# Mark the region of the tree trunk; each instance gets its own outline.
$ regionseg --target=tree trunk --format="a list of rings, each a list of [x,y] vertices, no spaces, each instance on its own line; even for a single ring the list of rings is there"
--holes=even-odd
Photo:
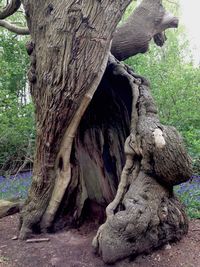
[[[111,263],[128,256],[150,251],[154,248],[158,247],[170,241],[178,240],[188,231],[188,221],[183,207],[174,195],[173,190],[174,185],[187,181],[191,176],[192,172],[190,159],[187,154],[182,143],[182,140],[175,128],[162,125],[159,121],[156,108],[150,93],[148,84],[143,80],[137,77],[128,67],[120,65],[111,58],[112,65],[115,66],[113,73],[118,80],[123,79],[127,79],[126,83],[132,92],[132,105],[130,129],[130,133],[125,142],[124,149],[126,159],[121,178],[115,198],[106,208],[106,222],[99,229],[96,236],[92,242],[96,252],[102,256],[103,260],[107,263]],[[123,87],[123,91],[128,88]]]
[[[72,173],[72,179],[56,217],[58,217],[53,227],[58,228],[68,225],[76,225],[82,222],[85,218],[89,216],[91,220],[96,220],[103,223],[105,216],[105,208],[114,199],[119,182],[122,169],[125,162],[124,147],[124,143],[130,131],[130,127],[132,98],[132,93],[127,84],[127,80],[120,77],[119,80],[113,73],[112,64],[110,60],[100,84],[97,89],[92,100],[81,121],[75,137],[73,150],[71,155]]]
[[[31,58],[31,67],[28,76],[31,83],[31,93],[35,106],[37,134],[32,186],[24,208],[21,214],[21,223],[20,238],[25,238],[32,230],[36,226],[46,229],[51,226],[63,196],[72,179],[70,157],[74,136],[81,118],[91,99],[100,81],[106,67],[112,35],[124,11],[131,0],[110,2],[106,1],[59,1],[50,0],[45,2],[41,1],[34,2],[27,0],[23,2],[27,18],[28,25],[32,40],[27,46],[27,50]]]
[[[33,180],[29,195],[21,214],[20,238],[24,239],[34,230],[46,230],[67,225],[71,226],[79,224],[89,215],[103,223],[106,209],[106,221],[99,229],[93,243],[97,252],[101,254],[105,262],[113,262],[128,255],[141,253],[180,237],[187,232],[187,220],[183,208],[173,194],[173,186],[189,179],[191,174],[190,161],[183,147],[181,139],[175,129],[160,124],[155,106],[149,91],[149,84],[144,78],[137,75],[128,67],[109,54],[111,37],[125,8],[130,1],[63,1],[37,1],[23,0],[32,41],[26,46],[31,59],[31,68],[29,72],[29,79],[31,83],[31,92],[35,106],[37,127],[36,149],[33,174]]]

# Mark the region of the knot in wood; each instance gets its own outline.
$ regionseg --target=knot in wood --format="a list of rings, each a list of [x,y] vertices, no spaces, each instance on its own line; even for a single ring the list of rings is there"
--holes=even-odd
[[[134,83],[138,85],[141,85],[142,83],[142,79],[140,78],[135,78]]]
[[[126,155],[130,155],[134,156],[136,154],[136,150],[135,152],[137,146],[136,139],[136,138],[135,134],[131,133],[130,134],[127,138],[125,142],[125,148],[124,146],[125,153]]]

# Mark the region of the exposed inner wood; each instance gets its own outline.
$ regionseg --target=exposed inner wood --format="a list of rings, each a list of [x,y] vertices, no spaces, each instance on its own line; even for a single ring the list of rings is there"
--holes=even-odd
[[[35,105],[37,130],[36,137],[36,148],[33,173],[33,183],[24,207],[21,213],[21,225],[20,238],[24,239],[32,231],[33,227],[47,229],[53,221],[62,200],[64,193],[68,187],[71,180],[71,165],[70,158],[73,140],[76,129],[84,112],[92,97],[104,72],[106,66],[112,35],[126,7],[131,0],[110,2],[104,1],[82,1],[60,1],[50,0],[45,3],[28,1],[23,1],[24,8],[27,16],[27,21],[32,39],[27,48],[31,59],[31,67],[28,76],[31,86],[31,94]],[[59,168],[59,159],[62,158],[63,164],[62,169]]]

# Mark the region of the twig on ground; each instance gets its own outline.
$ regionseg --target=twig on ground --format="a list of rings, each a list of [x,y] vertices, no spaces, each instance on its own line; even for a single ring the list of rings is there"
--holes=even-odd
[[[47,242],[51,240],[48,238],[36,238],[34,239],[28,239],[27,238],[26,243],[34,243],[43,242]]]

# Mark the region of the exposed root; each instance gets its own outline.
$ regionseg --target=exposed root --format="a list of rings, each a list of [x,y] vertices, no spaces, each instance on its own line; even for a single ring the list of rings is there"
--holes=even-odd
[[[136,125],[138,121],[138,118],[137,107],[136,107],[139,95],[139,91],[138,87],[141,83],[141,79],[136,79],[135,80],[133,76],[130,76],[130,83],[132,90],[132,95],[133,99],[132,104],[131,128],[131,132],[130,136],[126,139],[124,147],[125,157],[126,155],[126,160],[125,165],[122,172],[120,182],[118,186],[117,192],[115,197],[113,201],[108,205],[106,209],[106,213],[107,217],[112,216],[123,197],[126,191],[126,189],[128,185],[129,176],[135,167],[134,164],[135,164],[134,160],[140,155],[139,149],[137,144],[136,135],[135,128],[136,130]]]

